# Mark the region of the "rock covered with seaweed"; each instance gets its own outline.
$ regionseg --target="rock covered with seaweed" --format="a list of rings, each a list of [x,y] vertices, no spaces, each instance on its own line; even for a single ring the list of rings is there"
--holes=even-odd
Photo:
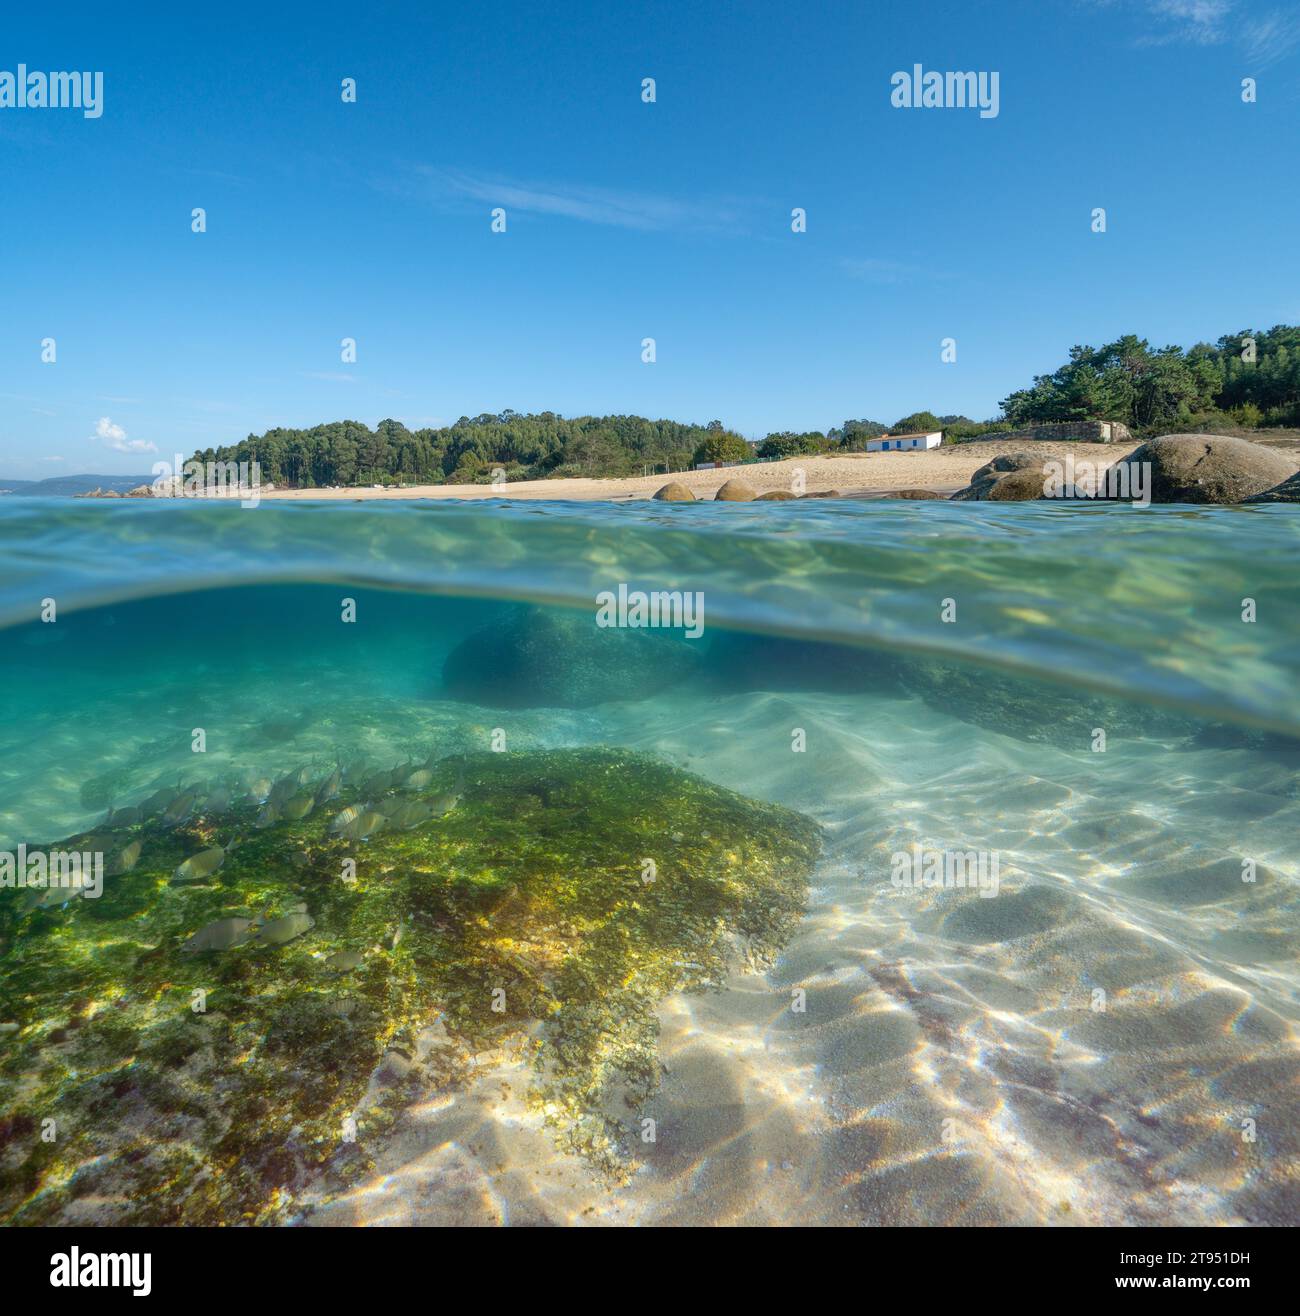
[[[655,1005],[672,992],[715,986],[740,952],[761,964],[773,956],[797,923],[820,840],[814,823],[785,809],[749,800],[640,754],[601,749],[465,756],[405,765],[358,782],[293,780],[215,810],[163,800],[113,814],[91,839],[116,854],[133,847],[136,861],[107,880],[101,897],[32,906],[8,891],[1,907],[0,1218],[11,1223],[232,1224],[288,1220],[298,1191],[325,1175],[343,1185],[367,1169],[368,1152],[416,1083],[455,1086],[470,1055],[510,1042],[527,1048],[534,1078],[530,1100],[562,1145],[585,1153],[598,1172],[624,1173],[636,1107],[658,1084]],[[349,810],[384,820],[362,836],[333,824]],[[302,816],[284,816],[283,803],[306,797]],[[440,1043],[426,1042],[435,1019]]]

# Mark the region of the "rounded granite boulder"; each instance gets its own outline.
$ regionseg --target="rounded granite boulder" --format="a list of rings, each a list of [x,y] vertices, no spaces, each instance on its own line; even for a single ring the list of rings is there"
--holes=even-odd
[[[730,479],[715,493],[715,501],[752,501],[757,499],[756,491],[749,485],[737,479]]]
[[[1159,437],[1141,445],[1121,461],[1120,465],[1150,464],[1150,500],[1156,503],[1221,504],[1239,503],[1276,488],[1296,474],[1297,462],[1291,455],[1237,437],[1212,434],[1172,434]]]
[[[654,500],[669,502],[693,502],[697,500],[690,488],[679,482],[674,481],[663,485],[653,496]]]
[[[1045,479],[1042,455],[1026,452],[999,454],[972,474],[970,486],[950,496],[953,501],[1012,501],[1036,499],[1042,496]]]
[[[1244,501],[1250,503],[1283,502],[1295,503],[1300,501],[1300,472],[1282,483],[1262,493],[1252,496]]]

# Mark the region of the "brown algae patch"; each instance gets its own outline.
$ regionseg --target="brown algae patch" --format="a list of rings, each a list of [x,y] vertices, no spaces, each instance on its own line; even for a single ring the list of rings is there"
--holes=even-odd
[[[295,1193],[323,1170],[344,1184],[367,1168],[366,1141],[389,1127],[407,1088],[363,1103],[384,1054],[416,1054],[419,1033],[438,1017],[451,1044],[436,1050],[435,1079],[457,1084],[469,1056],[513,1041],[528,1048],[535,1080],[530,1097],[564,1147],[583,1151],[599,1173],[626,1173],[636,1108],[658,1085],[656,1005],[671,992],[717,986],[738,955],[767,963],[796,926],[821,838],[805,816],[742,797],[645,755],[612,749],[472,755],[431,763],[429,774],[394,773],[398,789],[346,788],[299,819],[255,826],[263,805],[249,799],[209,815],[200,807],[179,826],[155,818],[93,833],[115,851],[140,841],[135,867],[107,880],[102,897],[29,910],[16,890],[0,904],[0,1021],[10,1026],[0,1038],[0,1221],[27,1224],[70,1222],[197,1224],[276,1223],[291,1218]],[[352,840],[329,829],[341,809],[420,819],[422,802],[433,816]],[[219,845],[225,860],[195,881],[174,880],[182,863]]]

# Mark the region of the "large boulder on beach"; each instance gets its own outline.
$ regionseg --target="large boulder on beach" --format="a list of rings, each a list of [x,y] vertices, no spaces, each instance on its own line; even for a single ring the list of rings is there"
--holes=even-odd
[[[680,482],[673,482],[666,483],[653,496],[654,500],[669,502],[693,502],[697,500],[690,488]]]
[[[758,494],[750,485],[737,479],[727,480],[715,495],[715,501],[749,501],[756,500]]]
[[[761,501],[777,501],[796,500],[798,496],[787,490],[782,490],[778,489],[769,491],[759,495],[756,500]]]
[[[1273,488],[1244,500],[1249,503],[1288,502],[1291,503],[1300,502],[1300,472]]]
[[[1237,437],[1213,434],[1172,434],[1159,437],[1141,445],[1121,461],[1120,465],[1150,463],[1150,500],[1155,503],[1234,504],[1273,490],[1298,472],[1294,456]]]
[[[561,707],[584,708],[605,702],[641,700],[669,687],[694,680],[700,671],[701,655],[697,640],[685,639],[682,630],[598,627],[595,613],[528,606],[510,609],[502,618],[471,634],[450,653],[443,668],[443,684],[449,697],[497,708]]]
[[[1016,452],[996,456],[973,473],[970,486],[950,496],[953,501],[1016,501],[1042,498],[1045,479],[1043,457],[1039,454]]]

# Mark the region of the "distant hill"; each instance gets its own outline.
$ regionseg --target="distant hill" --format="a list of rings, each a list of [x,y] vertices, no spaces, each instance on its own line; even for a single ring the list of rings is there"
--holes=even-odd
[[[97,488],[124,493],[143,484],[151,484],[155,478],[151,475],[136,475],[132,476],[114,475],[77,474],[52,477],[37,481],[0,479],[0,495],[70,497],[93,491]]]

